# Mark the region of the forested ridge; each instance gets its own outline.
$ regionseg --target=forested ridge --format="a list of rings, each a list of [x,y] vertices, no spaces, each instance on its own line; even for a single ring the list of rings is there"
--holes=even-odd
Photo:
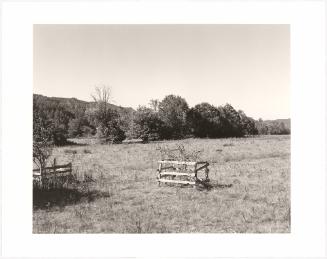
[[[145,141],[171,139],[179,139],[188,137],[211,138],[240,137],[251,135],[290,134],[290,119],[268,120],[255,120],[247,115],[241,110],[236,111],[231,104],[227,104],[220,106],[215,106],[205,102],[198,104],[190,108],[185,99],[179,96],[173,95],[168,95],[162,100],[150,100],[149,106],[140,106],[135,110],[131,108],[122,107],[112,104],[107,100],[103,100],[100,90],[99,97],[92,102],[83,101],[73,98],[48,97],[36,94],[33,95],[33,131],[37,132],[40,125],[47,125],[51,130],[48,137],[57,145],[65,144],[67,138],[84,137],[89,137],[94,136],[105,140],[109,142],[118,143],[125,139],[140,138]]]

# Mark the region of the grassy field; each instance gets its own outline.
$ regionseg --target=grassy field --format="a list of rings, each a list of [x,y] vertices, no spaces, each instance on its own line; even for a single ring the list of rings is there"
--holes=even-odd
[[[79,145],[56,148],[53,154],[59,164],[72,161],[74,174],[80,179],[86,179],[85,183],[81,181],[74,190],[68,190],[57,193],[34,193],[33,226],[33,233],[286,233],[290,232],[290,136],[264,136],[253,138],[227,139],[191,139],[141,144],[100,145],[79,140]],[[159,187],[156,181],[157,162],[160,158],[158,147],[167,146],[172,148],[182,143],[188,151],[201,150],[200,159],[210,162],[210,189],[163,185]]]

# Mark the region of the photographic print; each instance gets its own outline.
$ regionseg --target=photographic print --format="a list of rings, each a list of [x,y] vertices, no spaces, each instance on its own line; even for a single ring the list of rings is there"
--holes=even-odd
[[[291,170],[290,153],[291,126],[290,109],[290,26],[281,24],[99,24],[93,25],[35,24],[33,30],[33,234],[76,233],[291,233],[290,174]]]

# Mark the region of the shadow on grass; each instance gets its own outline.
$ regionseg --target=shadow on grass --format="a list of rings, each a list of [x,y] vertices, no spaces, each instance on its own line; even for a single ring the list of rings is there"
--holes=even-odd
[[[202,182],[197,185],[197,190],[204,190],[221,189],[230,188],[234,185],[230,184],[221,184],[217,182]]]
[[[230,188],[234,185],[232,184],[223,184],[216,182],[210,181],[212,182],[200,181],[195,187],[198,191],[206,191],[214,189],[221,189]],[[167,183],[162,186],[178,187],[179,188],[193,188],[194,186],[193,185],[185,184],[181,184],[179,185]]]
[[[66,144],[63,146],[87,146],[90,144],[82,143],[78,143],[68,140],[67,140]]]
[[[96,199],[106,197],[110,197],[110,194],[107,192],[103,192],[95,190],[89,191],[82,191],[78,189],[60,188],[49,189],[37,188],[33,187],[33,209],[48,209],[55,206],[64,207],[67,205],[76,204],[80,202],[91,202]]]

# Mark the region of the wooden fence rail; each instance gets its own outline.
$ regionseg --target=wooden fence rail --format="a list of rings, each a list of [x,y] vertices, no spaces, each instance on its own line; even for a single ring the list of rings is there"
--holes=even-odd
[[[33,169],[33,176],[38,176],[42,175],[43,176],[58,173],[58,174],[65,173],[71,173],[72,171],[72,165],[71,163],[67,163],[69,164],[55,166],[51,167],[46,167],[38,169]]]
[[[54,165],[50,167],[46,167],[38,169],[33,169],[33,184],[36,185],[41,186],[50,185],[54,185],[58,186],[64,184],[72,175],[72,163],[70,163],[62,165],[56,165],[56,160],[54,160]]]

